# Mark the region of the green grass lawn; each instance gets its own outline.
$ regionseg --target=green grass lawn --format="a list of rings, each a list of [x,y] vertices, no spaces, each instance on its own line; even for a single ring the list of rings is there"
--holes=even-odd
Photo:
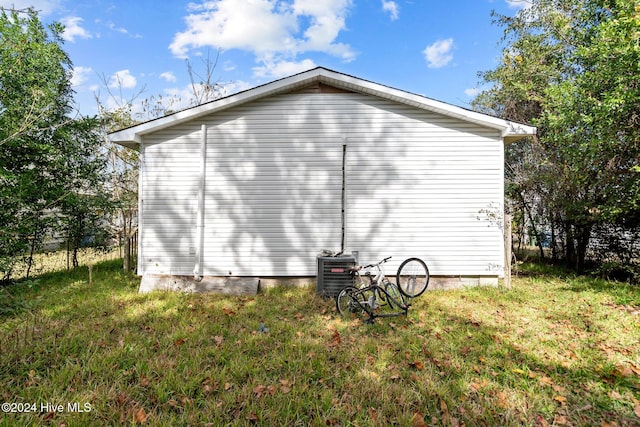
[[[378,319],[374,325],[343,321],[334,310],[334,302],[316,296],[314,287],[270,289],[250,297],[169,293],[137,294],[139,278],[122,273],[117,261],[94,265],[91,285],[86,267],[25,281],[0,292],[0,401],[12,404],[0,414],[0,425],[237,425],[408,426],[437,425],[456,426],[553,425],[640,426],[640,288],[527,267],[528,275],[514,280],[513,289],[489,288],[429,292],[416,300],[407,318]],[[261,323],[269,330],[258,332]]]

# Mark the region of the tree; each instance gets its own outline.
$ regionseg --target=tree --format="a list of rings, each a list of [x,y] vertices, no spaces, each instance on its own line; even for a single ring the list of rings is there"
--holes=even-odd
[[[191,107],[220,98],[224,90],[224,85],[213,79],[219,53],[213,61],[208,53],[201,63],[204,71],[198,71],[190,61],[185,61],[190,80],[191,96],[184,100],[177,96],[164,96],[159,95],[142,98],[144,87],[127,98],[119,81],[114,85],[110,85],[106,76],[102,76],[102,83],[110,102],[105,102],[98,92],[95,96],[105,134],[114,131],[134,125],[141,122],[173,113],[180,106]],[[111,195],[115,205],[117,214],[111,218],[112,228],[126,241],[137,230],[138,184],[138,173],[139,161],[138,152],[109,142],[105,137],[104,147],[108,154],[108,170]],[[116,104],[115,108],[107,108],[105,104]]]
[[[114,205],[109,195],[105,159],[102,149],[102,133],[98,118],[85,118],[81,120],[76,120],[67,128],[68,134],[66,138],[68,155],[63,158],[64,164],[59,166],[58,171],[66,171],[65,176],[58,180],[64,187],[60,189],[65,195],[61,198],[56,216],[59,220],[58,230],[65,236],[71,255],[73,268],[78,266],[78,260],[77,255],[80,248],[87,245],[104,246],[111,235],[107,221],[108,213],[112,211]]]
[[[511,173],[507,186],[511,199],[528,212],[529,223],[552,232],[554,247],[561,249],[562,257],[579,270],[583,270],[588,246],[595,226],[605,223],[638,225],[640,188],[639,133],[639,106],[640,48],[638,42],[640,31],[640,6],[631,0],[533,0],[530,8],[521,11],[515,17],[497,16],[496,22],[505,27],[503,63],[495,69],[479,75],[484,82],[493,85],[475,100],[474,106],[485,111],[491,111],[509,119],[528,121],[538,126],[538,137],[510,146],[507,153]]]
[[[585,14],[591,19],[585,27],[585,42],[576,49],[574,59],[580,71],[573,78],[548,89],[549,105],[543,119],[550,132],[550,139],[562,143],[563,153],[581,168],[573,172],[594,183],[586,208],[588,215],[596,220],[640,226],[640,3],[627,0],[601,0],[591,2]]]
[[[92,139],[87,137],[96,125],[95,121],[69,117],[73,110],[73,93],[70,83],[72,64],[62,47],[62,25],[56,23],[44,27],[33,10],[8,12],[1,10],[0,15],[0,225],[0,269],[3,280],[8,280],[19,257],[26,256],[29,272],[34,253],[45,239],[59,231],[59,224],[66,208],[81,199],[80,195],[98,194],[99,189],[79,185],[96,181],[92,175],[100,168],[83,166],[100,164]]]
[[[204,68],[204,72],[198,72],[187,58],[186,63],[187,69],[190,79],[192,94],[192,99],[190,103],[193,107],[207,102],[212,101],[221,97],[224,90],[224,85],[219,82],[219,80],[214,80],[213,74],[218,62],[220,51],[217,52],[215,60],[211,60],[210,51],[207,51],[207,57],[201,61]]]

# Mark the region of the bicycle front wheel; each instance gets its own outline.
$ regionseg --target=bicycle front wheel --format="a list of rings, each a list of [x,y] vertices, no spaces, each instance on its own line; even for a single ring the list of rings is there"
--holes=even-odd
[[[341,290],[336,299],[336,307],[341,316],[347,319],[354,319],[363,317],[366,312],[364,307],[367,302],[362,292],[358,289],[352,286],[347,286]]]
[[[397,271],[396,280],[400,292],[411,299],[422,294],[427,288],[429,280],[429,272],[425,263],[421,260],[417,258],[409,258],[402,263]]]
[[[384,288],[388,295],[387,302],[392,309],[394,305],[398,308],[402,309],[404,305],[404,301],[399,291],[397,286],[393,283],[385,279]]]

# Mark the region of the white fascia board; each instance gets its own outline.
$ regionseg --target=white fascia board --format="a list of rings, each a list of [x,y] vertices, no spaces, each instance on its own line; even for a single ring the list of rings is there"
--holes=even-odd
[[[109,134],[109,139],[113,142],[130,147],[134,147],[142,143],[142,137],[146,134],[153,132],[190,120],[270,95],[290,91],[317,81],[356,92],[373,95],[443,115],[474,123],[501,131],[502,136],[506,142],[511,142],[526,136],[535,134],[537,128],[501,119],[407,92],[319,67],[314,69],[279,80],[195,107]]]
[[[436,113],[500,130],[505,142],[511,142],[536,133],[536,127],[510,121],[469,110],[429,98],[353,77],[327,70],[323,70],[320,81],[330,84],[392,100]]]
[[[142,136],[177,124],[203,116],[273,94],[294,89],[298,86],[303,86],[316,79],[323,69],[317,68],[310,71],[279,80],[194,107],[118,131],[109,134],[108,138],[112,142],[133,148],[142,142]]]

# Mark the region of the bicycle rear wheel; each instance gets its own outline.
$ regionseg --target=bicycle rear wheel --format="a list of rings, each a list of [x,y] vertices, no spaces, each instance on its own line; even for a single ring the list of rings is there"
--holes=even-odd
[[[348,319],[354,319],[363,317],[366,313],[364,307],[367,302],[362,292],[354,286],[347,286],[341,290],[336,299],[336,307],[341,316]]]
[[[429,272],[425,263],[421,260],[417,258],[409,258],[402,263],[397,271],[396,280],[400,292],[411,299],[422,294],[427,288],[429,280]]]

